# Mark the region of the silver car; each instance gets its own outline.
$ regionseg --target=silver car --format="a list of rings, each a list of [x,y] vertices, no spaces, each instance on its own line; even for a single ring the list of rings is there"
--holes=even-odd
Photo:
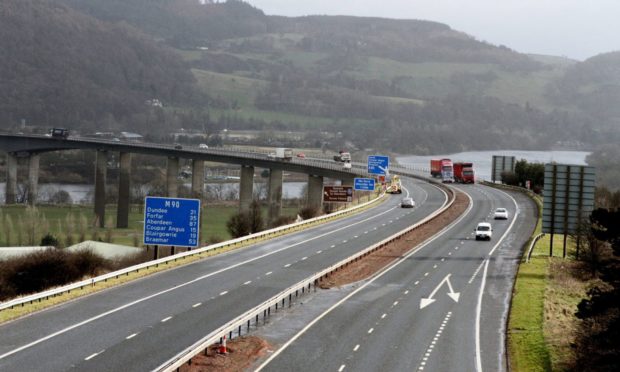
[[[408,197],[407,198],[403,198],[401,202],[401,208],[414,208],[415,206],[415,202],[412,198]]]

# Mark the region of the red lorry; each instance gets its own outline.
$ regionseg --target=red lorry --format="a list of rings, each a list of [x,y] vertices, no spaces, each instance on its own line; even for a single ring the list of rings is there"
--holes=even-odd
[[[462,183],[475,183],[475,178],[473,166],[473,163],[469,162],[459,162],[453,164],[454,170],[454,176],[455,182]]]
[[[431,159],[430,162],[430,172],[432,177],[440,177],[441,175],[442,161],[441,159]]]

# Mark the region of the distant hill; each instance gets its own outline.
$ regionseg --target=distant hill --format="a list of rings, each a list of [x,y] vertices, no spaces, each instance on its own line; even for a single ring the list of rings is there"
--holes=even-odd
[[[563,76],[549,86],[549,96],[559,105],[568,105],[575,106],[594,117],[602,123],[606,123],[604,129],[620,129],[620,51],[597,55],[581,63],[576,64],[567,69]]]
[[[27,119],[29,124],[93,128],[104,122],[111,127],[120,125],[116,121],[127,121],[130,116],[146,112],[145,100],[155,98],[165,102],[182,102],[192,96],[195,84],[194,78],[178,55],[168,48],[158,45],[136,29],[126,24],[114,25],[102,22],[59,3],[47,0],[3,0],[0,4],[0,47],[2,53],[0,59],[0,119],[5,124],[18,122],[22,118]]]
[[[6,33],[28,35],[30,29],[57,28],[63,32],[46,34],[44,54],[12,53],[9,62],[30,67],[30,72],[12,67],[13,80],[17,75],[25,86],[14,85],[9,102],[40,102],[32,107],[47,107],[28,111],[10,110],[12,120],[34,111],[39,121],[49,111],[53,118],[71,118],[75,123],[122,127],[130,125],[133,131],[164,132],[180,127],[215,132],[221,129],[299,130],[308,134],[304,140],[296,144],[277,144],[264,137],[265,145],[324,145],[337,149],[345,146],[388,149],[402,152],[428,153],[513,147],[539,149],[555,147],[586,148],[609,135],[615,114],[601,113],[599,97],[608,88],[601,78],[587,88],[579,76],[590,74],[587,64],[549,56],[528,56],[504,47],[489,44],[437,22],[337,16],[280,17],[268,15],[246,3],[236,0],[201,5],[197,0],[68,0],[9,1],[10,7],[23,6],[33,10],[7,16],[0,21],[17,22],[22,30],[5,27]],[[155,97],[166,103],[162,109],[147,108],[143,101]],[[59,85],[62,99],[48,92]],[[39,45],[32,38],[22,40],[22,45]],[[43,16],[45,27],[35,25],[39,13]],[[11,45],[11,36],[0,42]],[[62,81],[52,80],[51,76],[62,76]],[[37,78],[24,81],[34,74]]]

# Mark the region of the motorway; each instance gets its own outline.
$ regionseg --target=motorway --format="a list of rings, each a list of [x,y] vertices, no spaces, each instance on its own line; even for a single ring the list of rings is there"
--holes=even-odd
[[[405,180],[405,186],[419,205],[414,209],[399,209],[400,196],[393,196],[386,202],[354,216],[322,225],[170,270],[72,301],[0,326],[0,370],[21,371],[144,371],[153,369],[226,322],[268,299],[287,287],[340,260],[413,224],[444,205],[447,198],[443,191],[423,181]]]
[[[521,255],[521,249],[533,231],[537,220],[537,211],[532,201],[518,193],[509,195],[499,190],[477,185],[459,186],[473,201],[471,209],[436,238],[426,243],[376,277],[362,283],[359,287],[314,319],[296,334],[283,341],[283,345],[257,367],[265,371],[347,371],[506,371],[505,340],[505,328],[515,274]],[[473,231],[477,222],[490,219],[494,227],[493,238],[490,242],[474,240]],[[512,217],[506,221],[492,221],[493,211],[498,207],[506,207]]]

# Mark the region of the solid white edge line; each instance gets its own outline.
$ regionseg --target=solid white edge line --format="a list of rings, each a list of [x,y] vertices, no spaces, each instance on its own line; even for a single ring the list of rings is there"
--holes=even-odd
[[[481,352],[480,341],[480,329],[481,313],[482,301],[485,285],[486,283],[487,271],[490,260],[487,257],[483,272],[481,284],[478,297],[478,302],[476,308],[475,333],[476,355],[476,372],[482,372]]]
[[[126,337],[127,340],[134,338],[136,335],[137,337],[137,333],[133,333],[135,334],[132,334]]]
[[[406,261],[411,256],[418,252],[431,243],[436,240],[463,220],[471,211],[473,207],[473,200],[467,193],[463,193],[468,197],[470,202],[468,207],[466,210],[460,217],[428,239],[416,248],[411,250],[410,252],[382,270],[364,284],[336,303],[329,308],[309,323],[290,339],[286,342],[277,350],[272,353],[269,358],[264,361],[254,372],[258,372],[265,368],[268,364],[290,346],[294,342],[305,333],[313,326],[330,313],[352,297],[383,276],[400,264]],[[446,199],[448,195],[444,192]]]

